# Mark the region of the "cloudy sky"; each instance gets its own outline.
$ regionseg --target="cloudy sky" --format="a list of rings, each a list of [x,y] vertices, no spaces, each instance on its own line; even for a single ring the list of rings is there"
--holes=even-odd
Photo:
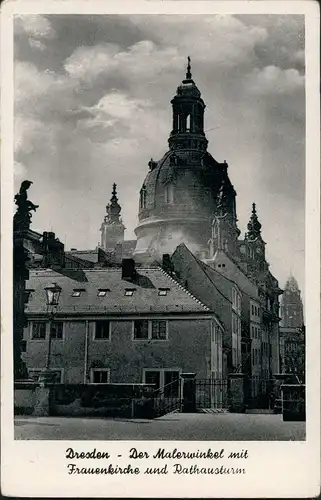
[[[149,158],[159,159],[167,149],[167,141],[171,126],[171,99],[184,76],[187,54],[192,58],[192,73],[206,103],[205,126],[211,154],[220,162],[226,160],[229,165],[229,174],[237,192],[237,208],[240,228],[243,234],[250,214],[251,202],[256,201],[271,270],[283,285],[291,270],[303,290],[304,283],[305,116],[304,69],[304,21],[302,16],[278,15],[222,15],[210,16],[146,15],[114,16],[56,15],[39,16],[24,15],[15,19],[15,187],[26,178],[35,182],[28,193],[32,201],[40,206],[33,218],[33,228],[40,231],[52,229],[66,246],[81,249],[94,248],[100,239],[99,227],[105,214],[105,207],[110,198],[113,181],[117,183],[127,237],[132,239],[137,220],[139,190],[147,172]]]

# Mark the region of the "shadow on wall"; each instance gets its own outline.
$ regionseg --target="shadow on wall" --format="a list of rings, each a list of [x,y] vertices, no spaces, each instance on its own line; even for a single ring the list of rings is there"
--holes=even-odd
[[[157,248],[155,249],[158,255],[170,254],[171,255],[181,243],[184,243],[193,254],[197,254],[205,250],[203,248],[182,231],[175,231],[165,230],[160,239],[162,241],[158,242]]]

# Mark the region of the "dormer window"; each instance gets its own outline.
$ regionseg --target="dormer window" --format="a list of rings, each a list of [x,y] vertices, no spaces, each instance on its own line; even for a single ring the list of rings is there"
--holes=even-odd
[[[86,291],[84,290],[86,289],[74,289],[72,295],[72,297],[80,297],[81,293]]]
[[[158,291],[158,295],[161,296],[166,296],[168,292],[171,289],[167,288],[159,288]]]
[[[110,289],[106,289],[108,288],[104,289],[98,289],[98,293],[97,296],[100,297],[105,297],[108,291],[109,293],[110,291]]]
[[[133,296],[134,293],[136,289],[134,288],[126,288],[125,290],[125,294],[123,295],[128,296]]]

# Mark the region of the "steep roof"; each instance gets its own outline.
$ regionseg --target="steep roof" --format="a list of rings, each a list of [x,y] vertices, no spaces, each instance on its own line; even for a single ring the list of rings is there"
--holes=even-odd
[[[71,250],[66,252],[66,256],[76,257],[77,258],[94,263],[100,262],[99,261],[99,257],[101,257],[101,254],[100,249],[96,248],[98,249],[88,250]]]
[[[135,281],[128,281],[122,278],[122,268],[109,268],[105,269],[90,269],[72,272],[59,272],[48,269],[30,270],[30,277],[26,285],[27,289],[32,290],[25,311],[30,314],[46,314],[46,298],[44,288],[56,282],[62,289],[57,313],[70,314],[115,314],[196,313],[207,313],[211,310],[198,300],[160,268],[138,269]],[[126,289],[134,289],[133,294],[129,296],[125,296]],[[159,289],[167,289],[166,295],[159,295]],[[105,296],[98,296],[99,290],[107,290]],[[74,290],[81,290],[79,296],[72,296]]]

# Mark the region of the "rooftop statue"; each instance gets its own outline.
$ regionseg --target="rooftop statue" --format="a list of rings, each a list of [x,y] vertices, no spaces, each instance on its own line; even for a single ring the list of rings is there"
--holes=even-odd
[[[31,211],[35,211],[39,206],[35,204],[28,200],[27,191],[31,185],[33,181],[26,180],[21,183],[19,192],[14,196],[15,203],[17,207],[16,213],[14,215],[14,231],[28,230],[30,226],[32,216]]]

